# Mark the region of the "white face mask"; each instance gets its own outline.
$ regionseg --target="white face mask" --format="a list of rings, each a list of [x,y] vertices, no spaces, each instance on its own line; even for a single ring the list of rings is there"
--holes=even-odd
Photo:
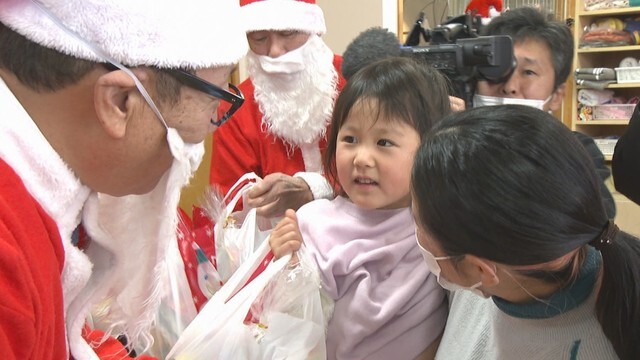
[[[503,105],[513,104],[514,105],[524,105],[543,110],[545,106],[551,99],[553,95],[551,95],[544,100],[523,99],[517,98],[507,98],[490,96],[475,94],[473,98],[473,106],[476,107],[486,106]]]
[[[270,74],[294,74],[303,71],[305,68],[304,55],[305,49],[310,42],[309,40],[305,44],[294,50],[288,52],[281,56],[274,58],[262,55],[258,55],[257,58],[263,71]]]
[[[175,128],[167,128],[167,140],[172,154],[174,158],[187,173],[191,175],[196,171],[204,155],[205,150],[204,146],[204,142],[196,143],[198,144],[185,143]]]
[[[482,282],[479,282],[469,287],[465,287],[451,282],[440,276],[441,270],[438,261],[444,260],[448,260],[453,258],[456,256],[450,256],[436,257],[427,250],[421,246],[420,242],[419,244],[416,234],[416,241],[422,253],[424,259],[429,269],[436,277],[439,284],[445,289],[450,291],[463,290],[471,291],[473,293],[481,297],[486,298],[484,294],[479,288],[482,284]]]

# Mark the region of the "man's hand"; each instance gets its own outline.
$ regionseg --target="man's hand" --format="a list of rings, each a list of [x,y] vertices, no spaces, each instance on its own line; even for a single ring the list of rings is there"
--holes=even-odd
[[[256,208],[258,215],[269,218],[277,217],[281,216],[288,209],[296,210],[313,199],[313,195],[308,185],[302,178],[294,177],[280,173],[274,173],[268,175],[251,188],[247,193],[246,206],[252,207]]]
[[[269,240],[269,244],[276,259],[299,250],[302,242],[302,236],[299,229],[296,215],[294,210],[288,209],[285,213],[284,217],[276,226],[271,233]],[[292,262],[297,262],[297,258],[294,253],[292,257]]]

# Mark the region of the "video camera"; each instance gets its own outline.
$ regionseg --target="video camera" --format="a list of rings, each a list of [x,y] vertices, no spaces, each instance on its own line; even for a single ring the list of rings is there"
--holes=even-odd
[[[516,63],[513,53],[513,46],[512,39],[507,35],[487,36],[478,36],[483,23],[479,17],[473,18],[468,14],[455,17],[431,30],[423,29],[422,24],[425,14],[421,13],[405,43],[402,50],[413,54],[423,61],[444,73],[452,82],[457,96],[465,100],[467,107],[471,107],[472,99],[475,88],[475,83],[478,79],[482,79],[497,83],[506,81],[512,73]],[[417,46],[420,41],[420,34],[429,45]]]

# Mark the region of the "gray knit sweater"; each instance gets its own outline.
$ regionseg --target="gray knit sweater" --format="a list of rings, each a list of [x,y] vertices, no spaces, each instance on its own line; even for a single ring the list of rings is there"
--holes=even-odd
[[[611,344],[605,336],[595,316],[595,308],[596,294],[593,290],[601,262],[600,254],[592,247],[576,282],[553,295],[545,304],[539,302],[523,305],[517,305],[498,298],[485,299],[467,291],[457,291],[452,294],[451,308],[444,335],[435,359],[484,359],[595,360],[618,359]]]

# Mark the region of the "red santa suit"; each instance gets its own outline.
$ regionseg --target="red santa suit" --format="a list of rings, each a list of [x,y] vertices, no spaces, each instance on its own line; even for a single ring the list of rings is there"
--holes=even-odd
[[[4,161],[0,160],[0,287],[2,294],[0,298],[0,344],[4,359],[64,359],[66,355],[65,325],[64,324],[61,276],[64,260],[64,250],[56,224],[30,195],[17,175]]]
[[[2,292],[0,299],[0,347],[4,359],[67,359],[67,345],[63,306],[63,289],[61,276],[65,259],[65,253],[57,224],[29,193],[21,179],[8,164],[0,159],[0,288]],[[104,333],[98,330],[91,330],[86,326],[82,335],[87,342],[101,345],[93,350],[99,358],[107,358],[130,359],[123,345],[113,337],[101,343]]]
[[[84,206],[92,191],[81,183],[48,143],[14,96],[0,78],[0,101],[4,116],[0,124],[0,294],[0,347],[3,359],[66,359],[70,345],[84,349],[81,358],[129,358],[123,345],[113,338],[101,343],[104,333],[100,331],[92,331],[83,325],[87,307],[74,305],[74,300],[80,299],[85,287],[91,283],[92,265],[84,250],[75,246],[72,235],[80,223]],[[103,270],[97,265],[92,272]]]
[[[219,185],[222,193],[226,194],[230,187],[245,173],[254,172],[260,177],[264,177],[269,174],[279,172],[292,176],[302,172],[317,173],[320,177],[321,163],[319,157],[306,156],[302,153],[306,150],[303,146],[292,147],[284,141],[268,131],[263,124],[263,115],[254,96],[254,86],[251,79],[247,79],[239,87],[245,97],[245,101],[241,108],[233,115],[232,119],[219,128],[213,135],[213,149],[210,176],[210,183]],[[325,196],[323,188],[319,186],[314,189],[314,180],[308,181],[315,198]],[[333,63],[339,75],[343,58],[335,54]],[[322,153],[326,146],[326,138],[319,139],[317,145]],[[344,86],[345,80],[340,74],[337,86],[338,92]]]

